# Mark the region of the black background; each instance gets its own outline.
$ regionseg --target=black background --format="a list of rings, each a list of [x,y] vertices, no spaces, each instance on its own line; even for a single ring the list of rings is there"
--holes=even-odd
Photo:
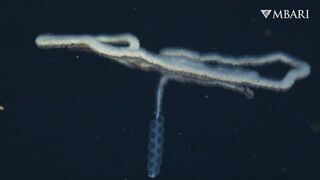
[[[0,112],[0,179],[6,180],[17,179],[67,180],[96,179],[148,179],[146,171],[146,162],[149,121],[154,117],[155,91],[160,75],[156,73],[130,69],[92,53],[72,51],[62,49],[48,50],[38,49],[34,42],[36,36],[43,33],[68,34],[114,34],[128,32],[138,36],[142,47],[157,53],[161,48],[174,46],[185,47],[203,52],[216,51],[222,54],[236,56],[245,55],[259,55],[277,51],[282,51],[302,59],[312,66],[311,76],[296,83],[290,91],[283,93],[260,89],[255,89],[255,97],[252,101],[239,94],[219,88],[171,82],[166,86],[163,107],[165,122],[165,148],[163,164],[159,179],[210,179],[229,180],[242,179],[246,180],[301,179],[315,180],[320,179],[319,170],[320,166],[319,69],[319,4],[314,1],[282,1],[276,0],[263,2],[215,1],[192,1],[188,0],[174,1],[103,1],[3,0],[0,4],[1,41],[0,56],[0,105],[6,108]],[[259,9],[310,9],[310,19],[302,20],[264,19]],[[274,65],[261,70],[268,74],[281,76],[287,71],[285,67]]]

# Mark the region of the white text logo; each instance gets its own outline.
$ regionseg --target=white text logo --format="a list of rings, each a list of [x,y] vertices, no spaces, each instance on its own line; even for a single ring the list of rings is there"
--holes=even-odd
[[[269,17],[273,19],[309,19],[309,10],[301,10],[303,9],[295,10],[288,10],[286,9],[282,10],[278,10],[262,9],[264,10],[260,10],[263,15],[266,19]],[[270,16],[268,15],[273,14]]]

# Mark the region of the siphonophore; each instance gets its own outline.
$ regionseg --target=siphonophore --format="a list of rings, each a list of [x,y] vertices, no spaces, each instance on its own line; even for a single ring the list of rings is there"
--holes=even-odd
[[[49,34],[39,35],[36,39],[36,46],[43,48],[66,48],[83,50],[87,50],[108,58],[131,68],[138,68],[147,71],[158,71],[162,76],[156,94],[156,110],[155,117],[150,123],[147,168],[149,177],[154,178],[159,175],[162,162],[164,139],[164,118],[161,112],[161,105],[164,87],[167,81],[171,80],[186,83],[191,83],[208,86],[216,86],[244,94],[248,99],[252,99],[254,94],[251,88],[261,88],[276,91],[285,91],[290,89],[297,80],[307,77],[310,73],[310,66],[305,62],[289,55],[284,53],[278,52],[260,56],[245,56],[237,58],[222,55],[215,53],[201,53],[181,48],[165,48],[157,54],[148,51],[140,47],[139,41],[134,35],[126,33],[117,35],[53,35]],[[292,67],[282,79],[275,79],[262,76],[256,71],[250,69],[250,67],[262,66],[274,63],[282,63]],[[126,46],[115,46],[117,45],[128,45]]]

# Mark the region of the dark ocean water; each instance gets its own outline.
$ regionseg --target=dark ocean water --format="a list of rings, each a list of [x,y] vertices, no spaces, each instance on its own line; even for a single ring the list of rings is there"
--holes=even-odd
[[[146,168],[149,121],[154,118],[155,90],[160,77],[159,73],[127,68],[110,60],[91,53],[62,49],[46,50],[37,48],[34,42],[37,35],[45,33],[66,34],[113,34],[129,32],[139,37],[141,46],[153,52],[157,52],[164,47],[184,47],[204,52],[213,51],[232,56],[249,55],[261,55],[277,51],[282,51],[306,61],[311,65],[311,75],[307,78],[299,81],[287,92],[277,92],[261,89],[254,89],[255,97],[250,101],[242,95],[216,87],[209,87],[171,82],[166,86],[163,102],[163,113],[165,121],[165,146],[163,163],[160,175],[157,179],[230,180],[319,180],[320,159],[319,76],[319,5],[318,1],[270,1],[263,3],[254,1],[246,2],[209,1],[205,2],[185,0],[177,1],[89,1],[17,0],[8,1],[2,0],[0,4],[1,41],[0,56],[0,105],[5,108],[0,113],[0,180],[71,180],[106,179],[137,180],[148,179]],[[259,11],[266,8],[275,9],[310,9],[310,19],[265,19]],[[287,69],[281,65],[262,67],[263,72],[271,76],[282,77]]]

